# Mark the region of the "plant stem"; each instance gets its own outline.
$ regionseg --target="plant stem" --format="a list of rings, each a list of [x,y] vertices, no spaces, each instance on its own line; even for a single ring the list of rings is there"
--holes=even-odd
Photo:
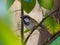
[[[24,30],[23,19],[21,17],[21,37],[22,45],[24,44],[24,32],[23,34]],[[21,5],[21,16],[25,15],[24,14],[23,7]]]
[[[58,9],[56,9],[50,13],[45,17],[44,17],[40,23],[35,27],[34,27],[28,36],[25,41],[25,45],[26,44],[28,40],[31,35],[35,30],[38,26],[41,26],[44,20],[48,18],[47,17],[51,16],[52,14],[60,10]]]

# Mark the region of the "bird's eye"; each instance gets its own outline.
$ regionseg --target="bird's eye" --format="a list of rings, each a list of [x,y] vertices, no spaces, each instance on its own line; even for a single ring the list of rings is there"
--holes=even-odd
[[[27,18],[25,18],[24,21],[25,24],[28,25],[30,24],[30,20]]]
[[[30,20],[26,18],[23,20],[26,22],[30,22]]]

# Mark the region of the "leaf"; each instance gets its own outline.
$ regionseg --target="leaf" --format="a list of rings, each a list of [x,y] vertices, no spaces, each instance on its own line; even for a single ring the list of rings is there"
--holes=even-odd
[[[60,45],[60,36],[59,36],[54,40],[52,40],[54,41],[49,44],[51,45]]]
[[[17,36],[15,35],[13,34],[15,33],[13,33],[11,28],[5,24],[3,24],[3,21],[0,25],[1,25],[0,28],[0,34],[2,38],[4,43],[6,43],[3,45],[20,45],[20,43]]]
[[[9,9],[14,2],[16,0],[6,0],[6,8]]]
[[[30,13],[34,7],[36,3],[36,0],[21,0],[22,5],[24,10],[28,13]]]
[[[38,0],[39,5],[49,10],[51,10],[53,8],[54,4],[54,0]]]
[[[4,45],[4,42],[1,36],[0,38],[0,45]]]
[[[30,31],[31,30],[27,29],[23,32],[26,33]]]
[[[5,43],[3,45],[21,45],[21,39],[19,39],[19,38],[21,38],[21,37],[18,38],[14,33],[12,29],[12,23],[10,23],[11,22],[10,20],[12,20],[12,18],[7,15],[2,18],[0,18],[0,41],[2,41],[2,42],[0,42],[0,45],[3,43]],[[11,16],[11,15],[10,16]],[[18,39],[19,39],[19,40]]]
[[[49,16],[44,22],[45,25],[50,33],[53,34],[57,33],[59,30],[60,32],[59,28],[60,30],[60,25],[53,19],[51,19],[53,18]]]

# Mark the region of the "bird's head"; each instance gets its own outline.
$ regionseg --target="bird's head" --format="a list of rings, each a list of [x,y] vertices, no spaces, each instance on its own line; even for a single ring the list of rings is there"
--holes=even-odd
[[[29,25],[30,23],[31,17],[27,16],[29,15],[25,15],[21,17],[23,20],[25,25]]]

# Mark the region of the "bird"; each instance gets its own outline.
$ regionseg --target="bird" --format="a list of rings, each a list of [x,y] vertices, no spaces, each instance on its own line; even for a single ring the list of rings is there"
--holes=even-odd
[[[27,15],[24,15],[20,17],[23,19],[24,25],[27,29],[31,30],[38,25],[38,22],[34,19]],[[40,32],[41,32],[41,28],[40,26],[36,29]]]
[[[40,32],[39,37],[38,45],[40,45],[41,43],[41,45],[51,36],[50,33],[49,33],[44,25],[40,26],[39,26],[36,30]],[[20,17],[23,19],[24,25],[27,29],[32,30],[33,30],[33,28],[37,26],[39,23],[34,19],[27,15],[24,15]]]

